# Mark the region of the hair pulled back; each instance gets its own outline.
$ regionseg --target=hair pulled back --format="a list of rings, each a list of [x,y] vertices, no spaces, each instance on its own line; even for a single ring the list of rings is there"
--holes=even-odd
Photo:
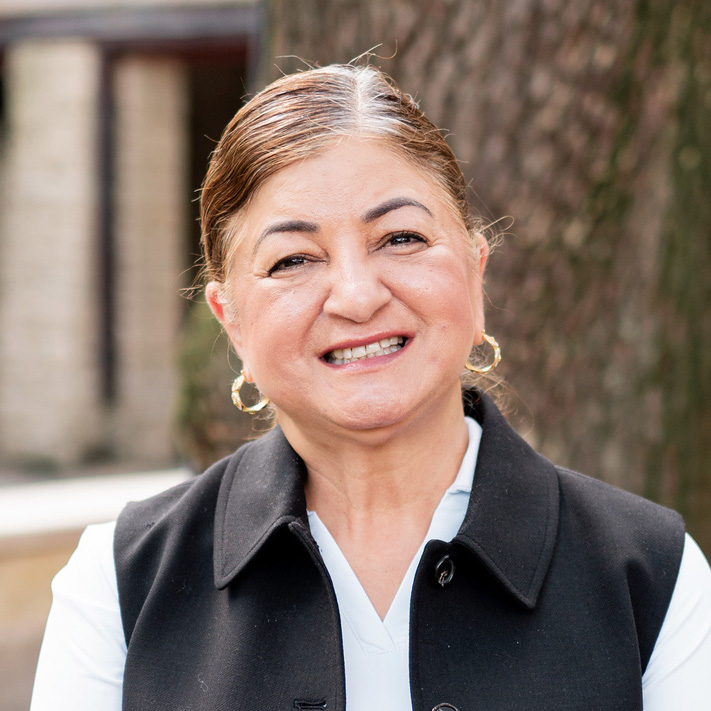
[[[476,229],[469,212],[466,183],[456,158],[439,130],[423,113],[413,99],[398,88],[392,79],[373,66],[332,65],[283,76],[257,94],[242,107],[227,126],[211,158],[201,194],[201,240],[207,281],[225,282],[235,243],[239,214],[266,180],[280,170],[298,161],[315,156],[336,140],[345,136],[381,140],[440,184],[446,196],[470,233]]]

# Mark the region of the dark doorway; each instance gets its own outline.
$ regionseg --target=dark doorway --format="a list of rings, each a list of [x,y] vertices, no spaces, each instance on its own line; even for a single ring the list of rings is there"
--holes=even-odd
[[[210,156],[225,127],[241,105],[247,92],[246,80],[247,74],[246,57],[244,52],[233,52],[191,58],[189,66],[190,138],[190,175],[191,227],[189,233],[188,255],[193,266],[190,277],[191,283],[198,273],[200,228],[199,221],[199,192]]]

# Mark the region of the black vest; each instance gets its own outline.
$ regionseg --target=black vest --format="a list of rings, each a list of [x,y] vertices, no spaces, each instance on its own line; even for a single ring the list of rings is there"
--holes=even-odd
[[[410,664],[413,711],[428,711],[444,703],[463,711],[641,711],[641,681],[675,586],[683,547],[683,524],[678,514],[593,479],[551,465],[516,435],[487,396],[469,393],[464,407],[483,427],[470,503],[463,525],[452,542],[431,541],[425,549],[414,580],[410,622]],[[214,465],[201,476],[149,500],[127,506],[117,524],[115,547],[120,603],[128,650],[124,681],[124,711],[286,711],[293,709],[345,709],[344,675],[338,610],[330,579],[308,528],[303,487],[304,465],[278,429]],[[373,711],[382,711],[378,699],[373,698]]]

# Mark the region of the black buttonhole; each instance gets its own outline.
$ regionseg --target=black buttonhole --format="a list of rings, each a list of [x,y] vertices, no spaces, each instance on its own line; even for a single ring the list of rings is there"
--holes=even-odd
[[[294,699],[294,707],[298,709],[307,711],[319,709],[327,709],[328,707],[327,701],[324,699],[313,700],[299,699]]]

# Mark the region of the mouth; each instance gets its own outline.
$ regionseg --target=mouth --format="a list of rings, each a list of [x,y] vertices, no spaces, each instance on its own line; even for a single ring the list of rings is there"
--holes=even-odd
[[[408,339],[404,336],[394,336],[351,348],[336,349],[325,354],[324,358],[327,363],[334,365],[346,365],[353,362],[370,358],[388,355],[397,351],[403,348]]]

